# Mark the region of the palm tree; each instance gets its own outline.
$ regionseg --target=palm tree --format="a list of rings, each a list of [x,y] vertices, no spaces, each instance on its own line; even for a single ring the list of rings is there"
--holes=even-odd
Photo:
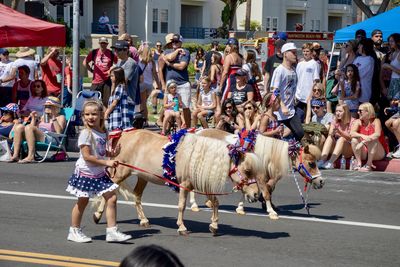
[[[119,33],[120,35],[125,33],[127,32],[126,17],[126,0],[119,0],[119,8],[118,21]]]
[[[251,0],[247,0],[246,5],[246,10],[245,25],[245,29],[246,31],[250,31],[251,19],[251,6],[252,2]]]
[[[222,16],[223,27],[228,27],[228,29],[232,29],[233,28],[233,24],[236,12],[238,6],[243,3],[247,1],[245,0],[220,0],[225,3],[225,7],[223,11],[222,12]]]

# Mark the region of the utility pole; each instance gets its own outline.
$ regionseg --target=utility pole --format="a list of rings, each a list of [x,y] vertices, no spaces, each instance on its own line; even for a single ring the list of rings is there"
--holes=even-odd
[[[252,2],[251,0],[247,0],[246,5],[246,9],[245,26],[245,31],[250,31],[251,29],[250,30],[251,22],[251,6]]]
[[[79,85],[79,78],[80,74],[79,69],[79,58],[80,54],[79,43],[79,19],[80,15],[79,8],[79,0],[73,0],[73,61],[72,59],[73,67],[72,88],[72,107],[75,108],[76,104],[76,97],[78,93]]]

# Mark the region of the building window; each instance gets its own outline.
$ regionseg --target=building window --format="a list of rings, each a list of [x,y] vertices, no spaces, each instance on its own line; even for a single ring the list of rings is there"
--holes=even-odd
[[[152,32],[154,33],[158,33],[158,9],[153,9],[153,13],[152,26]]]
[[[319,32],[320,30],[320,20],[311,20],[311,31]]]
[[[272,31],[277,31],[278,27],[278,19],[277,17],[273,17],[272,20]]]
[[[266,26],[266,31],[272,30],[271,29],[271,17],[266,17],[266,21],[265,26],[266,24],[265,28]]]
[[[160,12],[161,29],[161,33],[168,33],[168,10],[166,9],[162,9]]]

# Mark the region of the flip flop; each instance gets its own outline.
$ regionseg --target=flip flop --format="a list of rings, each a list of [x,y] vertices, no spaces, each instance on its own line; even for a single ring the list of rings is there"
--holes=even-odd
[[[34,160],[30,160],[22,159],[24,160],[20,160],[19,159],[18,164],[25,164],[38,163]]]
[[[10,159],[5,162],[9,163],[14,163],[19,161],[19,159]]]

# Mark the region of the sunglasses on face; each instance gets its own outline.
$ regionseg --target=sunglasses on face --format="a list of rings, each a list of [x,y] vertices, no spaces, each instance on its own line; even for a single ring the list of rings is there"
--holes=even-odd
[[[313,92],[322,92],[322,90],[320,89],[313,89]]]
[[[320,109],[322,107],[318,106],[313,106],[312,109]]]
[[[39,84],[37,84],[33,87],[37,88],[41,88],[42,86]]]
[[[161,47],[163,45],[156,45],[156,47]]]
[[[227,106],[224,108],[228,109],[232,109],[232,106]]]
[[[122,49],[115,49],[117,52],[126,51],[128,50],[124,48]]]
[[[253,107],[245,107],[245,110],[253,110]]]
[[[358,109],[358,113],[361,113],[365,110]]]

